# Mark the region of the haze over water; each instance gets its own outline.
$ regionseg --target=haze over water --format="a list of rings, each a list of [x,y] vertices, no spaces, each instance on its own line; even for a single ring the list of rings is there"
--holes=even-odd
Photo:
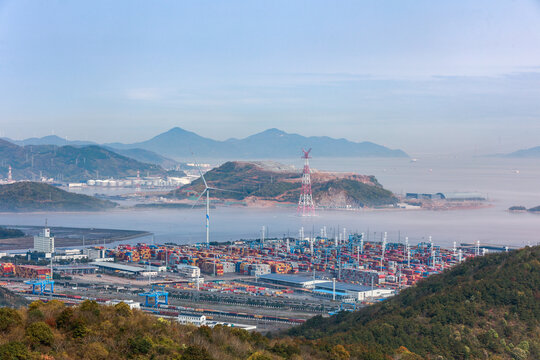
[[[280,207],[263,209],[223,207],[211,210],[211,240],[220,241],[250,238],[259,238],[262,225],[267,227],[269,237],[280,237],[287,234],[297,236],[300,227],[304,226],[306,236],[314,230],[318,235],[322,227],[326,225],[328,236],[345,227],[348,233],[370,231],[370,238],[379,240],[382,233],[388,231],[389,241],[403,241],[406,235],[411,243],[423,242],[431,235],[436,245],[451,246],[454,240],[458,243],[480,241],[484,243],[518,246],[540,243],[540,216],[528,213],[513,214],[506,211],[509,206],[522,205],[529,207],[540,205],[540,194],[539,190],[540,168],[538,160],[528,159],[433,157],[419,158],[415,164],[408,159],[374,159],[356,158],[320,159],[315,158],[311,161],[314,169],[338,171],[352,171],[363,174],[375,175],[382,185],[395,193],[420,192],[478,191],[488,196],[493,206],[488,208],[444,211],[412,210],[319,211],[315,218],[302,218],[296,216],[294,207]],[[205,241],[204,209],[164,209],[138,210],[124,209],[94,213],[40,213],[0,214],[0,223],[16,225],[42,225],[47,217],[50,226],[64,226],[145,230],[155,233],[155,242],[193,243]],[[287,159],[281,161],[301,167],[301,159]],[[133,241],[151,241],[147,238]]]

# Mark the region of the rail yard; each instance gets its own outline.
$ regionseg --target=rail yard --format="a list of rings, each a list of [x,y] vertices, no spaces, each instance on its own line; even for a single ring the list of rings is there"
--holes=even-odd
[[[54,299],[73,304],[89,299],[105,304],[121,301],[136,304],[142,310],[166,317],[188,316],[191,320],[203,315],[208,321],[252,327],[264,332],[301,323],[315,315],[327,316],[340,311],[352,311],[367,304],[383,300],[427,277],[440,272],[470,257],[482,255],[488,250],[479,243],[445,249],[435,245],[432,240],[412,245],[407,238],[399,242],[390,242],[385,234],[378,242],[366,240],[364,234],[340,234],[334,238],[325,237],[323,228],[319,237],[305,237],[301,228],[299,236],[279,239],[261,239],[223,243],[184,245],[139,243],[135,245],[97,246],[78,249],[58,250],[48,265],[32,265],[3,262],[0,268],[3,279],[2,285],[25,295],[28,299],[47,301]],[[490,251],[505,251],[488,247]]]

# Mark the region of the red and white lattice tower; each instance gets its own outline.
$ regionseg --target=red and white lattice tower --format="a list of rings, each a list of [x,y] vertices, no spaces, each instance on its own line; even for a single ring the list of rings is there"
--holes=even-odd
[[[311,185],[309,159],[310,158],[309,154],[312,149],[306,150],[302,149],[303,152],[304,166],[302,178],[302,185],[300,197],[297,210],[297,214],[304,216],[311,216],[315,215],[314,203],[313,202]]]
[[[12,175],[12,170],[11,165],[9,165],[8,176],[8,182],[13,182]]]

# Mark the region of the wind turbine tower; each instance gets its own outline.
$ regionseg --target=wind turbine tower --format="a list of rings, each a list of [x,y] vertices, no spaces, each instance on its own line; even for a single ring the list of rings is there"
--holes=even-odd
[[[200,194],[193,205],[192,208],[196,205],[201,197],[206,193],[206,244],[209,249],[209,233],[210,219],[209,215],[210,203],[210,190],[215,190],[220,191],[231,192],[240,193],[237,191],[229,190],[212,187],[209,187],[206,181],[198,163],[196,164],[198,169],[205,188]]]
[[[300,197],[297,210],[297,213],[302,216],[311,216],[315,215],[315,210],[312,195],[311,183],[310,174],[311,172],[309,164],[310,153],[311,149],[307,150],[302,149],[303,154],[302,158],[304,159],[304,165],[302,179],[302,185]]]

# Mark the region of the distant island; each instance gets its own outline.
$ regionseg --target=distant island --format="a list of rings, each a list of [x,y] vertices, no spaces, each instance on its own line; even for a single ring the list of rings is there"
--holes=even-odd
[[[194,154],[198,157],[206,158],[213,157],[220,159],[250,159],[289,158],[299,156],[302,148],[315,148],[318,157],[397,157],[405,158],[409,156],[402,150],[396,150],[367,141],[361,142],[353,142],[342,138],[336,139],[325,136],[317,136],[307,137],[297,134],[291,134],[275,128],[266,130],[242,139],[229,139],[224,141],[214,140],[180,128],[176,127],[145,141],[131,144],[113,143],[104,145],[117,149],[136,148],[148,150],[170,157],[177,158],[192,159]]]
[[[67,192],[56,187],[44,183],[30,182],[23,181],[4,185],[0,185],[0,211],[5,212],[46,211],[96,211],[114,208],[118,205],[112,201],[98,199],[90,196]]]
[[[531,148],[518,150],[514,152],[507,154],[502,155],[503,157],[518,158],[540,158],[540,146],[536,146],[538,147],[533,147]]]
[[[62,181],[80,182],[90,179],[111,177],[120,178],[134,176],[139,172],[144,176],[148,174],[155,175],[167,175],[167,171],[163,169],[160,165],[144,163],[96,145],[77,146],[35,145],[29,145],[22,147],[4,140],[0,140],[0,176],[7,178],[9,166],[11,166],[13,178],[21,180],[47,178],[52,178]],[[173,176],[184,176],[184,172],[175,172]]]
[[[21,237],[25,236],[24,232],[18,229],[14,229],[2,227],[0,227],[0,239],[15,238]]]
[[[296,204],[299,198],[301,186],[301,172],[288,166],[273,162],[256,162],[230,161],[204,174],[209,186],[236,192],[211,191],[211,198],[240,202],[245,205],[260,206],[279,204]],[[323,172],[319,171],[311,173],[312,183],[312,189],[314,200],[318,207],[333,208],[360,208],[395,205],[397,200],[393,193],[383,188],[378,182],[375,177],[350,173],[343,173]],[[192,199],[204,189],[203,181],[199,178],[192,183],[175,190],[165,196],[170,199]]]
[[[508,211],[513,212],[527,212],[536,213],[540,213],[540,206],[538,206],[531,208],[527,209],[525,206],[513,206],[509,208]]]

